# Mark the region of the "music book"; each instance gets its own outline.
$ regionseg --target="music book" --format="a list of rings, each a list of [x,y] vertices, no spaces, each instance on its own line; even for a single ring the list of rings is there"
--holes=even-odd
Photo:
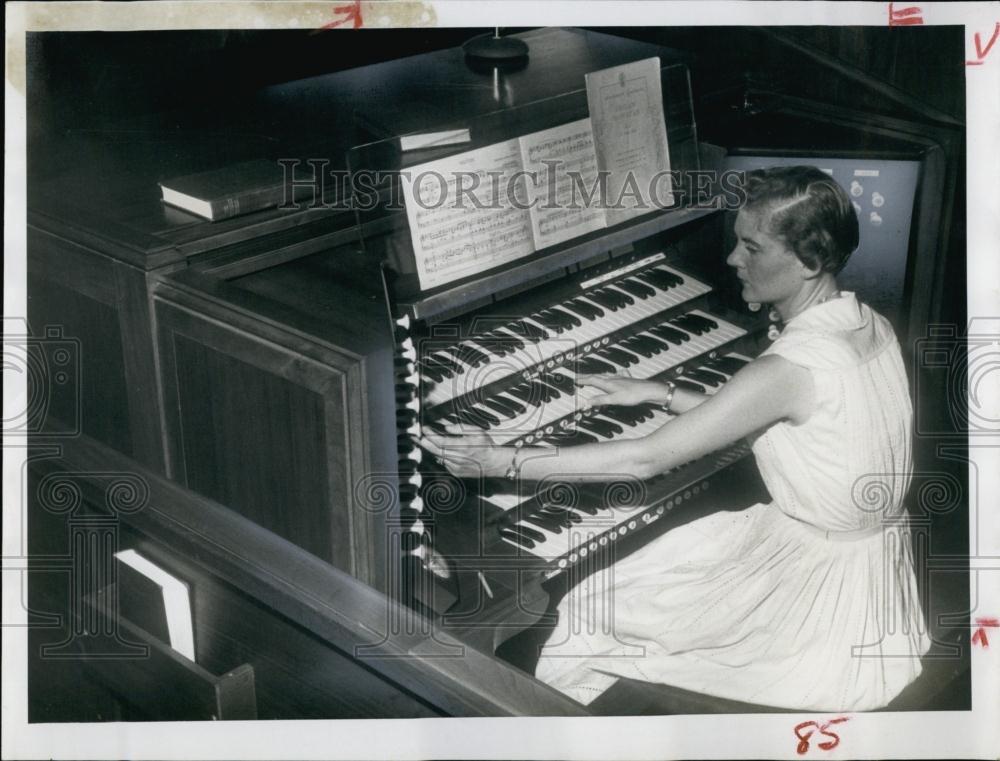
[[[211,221],[217,221],[256,211],[274,207],[285,202],[285,187],[284,166],[272,160],[257,159],[232,165],[218,169],[183,176],[159,183],[163,202],[181,208]],[[307,193],[312,192],[312,188],[306,185],[299,185],[293,188],[293,198],[301,198]]]
[[[114,554],[119,563],[117,567],[117,584],[120,613],[153,635],[190,660],[195,661],[194,634],[191,610],[190,596],[187,584],[129,548]]]
[[[420,286],[423,291],[504,265],[543,249],[672,204],[666,134],[658,57],[586,75],[590,117],[411,167],[401,173],[401,186]]]
[[[670,206],[672,202],[669,155],[662,97],[660,59],[655,57],[590,73],[585,76],[589,112],[594,135],[598,169],[608,174],[605,202],[609,225],[614,225],[648,212],[653,208]]]

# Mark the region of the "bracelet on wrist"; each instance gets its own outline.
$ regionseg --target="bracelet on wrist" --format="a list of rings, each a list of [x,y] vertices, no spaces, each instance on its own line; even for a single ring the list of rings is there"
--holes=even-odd
[[[668,412],[670,412],[675,393],[677,387],[675,383],[666,380],[667,390],[666,400],[662,403],[662,407]]]
[[[504,475],[505,479],[512,481],[516,480],[519,476],[521,466],[518,462],[518,456],[521,452],[521,448],[515,448],[511,462]]]

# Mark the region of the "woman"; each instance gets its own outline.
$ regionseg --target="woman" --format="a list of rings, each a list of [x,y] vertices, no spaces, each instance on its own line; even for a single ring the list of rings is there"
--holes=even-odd
[[[577,382],[601,389],[591,404],[665,403],[679,416],[645,438],[549,450],[494,447],[483,437],[426,437],[424,445],[456,475],[540,479],[566,473],[579,480],[600,480],[600,474],[629,473],[645,479],[744,437],[756,435],[753,451],[773,501],[738,512],[718,512],[673,530],[612,567],[613,579],[605,585],[590,578],[569,592],[559,606],[559,625],[541,653],[536,676],[586,704],[623,676],[668,684],[725,698],[785,708],[836,711],[883,707],[921,672],[919,658],[928,649],[906,534],[902,501],[909,483],[912,410],[899,346],[887,321],[837,286],[835,276],[858,244],[858,222],[849,197],[832,179],[814,167],[784,167],[749,173],[747,201],[736,219],[737,244],[726,260],[736,271],[745,301],[771,304],[786,326],[775,342],[710,398],[661,382],[580,375]],[[610,625],[594,625],[600,610],[610,611]]]

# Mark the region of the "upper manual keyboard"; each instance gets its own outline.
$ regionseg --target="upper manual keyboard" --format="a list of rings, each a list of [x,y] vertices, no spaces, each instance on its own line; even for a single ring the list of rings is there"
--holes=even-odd
[[[424,344],[418,369],[426,388],[425,403],[431,407],[445,403],[513,375],[553,367],[569,358],[603,349],[610,343],[609,337],[658,314],[710,291],[709,286],[666,265],[660,265],[646,270],[630,272],[618,278],[600,282],[586,281],[576,295],[495,328],[437,348],[430,341]]]

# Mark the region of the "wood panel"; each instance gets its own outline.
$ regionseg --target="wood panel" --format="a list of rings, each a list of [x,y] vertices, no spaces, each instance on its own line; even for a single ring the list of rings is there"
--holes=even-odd
[[[349,556],[348,527],[343,511],[311,507],[331,505],[331,491],[341,490],[328,482],[325,410],[331,397],[330,433],[338,438],[344,429],[337,402],[343,391],[338,378],[330,378],[330,397],[175,332],[172,351],[178,378],[177,397],[180,408],[180,454],[176,475],[186,486],[232,507],[250,519],[345,569],[351,566],[343,560]]]
[[[46,359],[45,389],[28,389],[32,400],[40,393],[47,408],[44,423],[41,418],[31,424],[33,429],[53,431],[69,435],[81,431],[127,454],[134,453],[123,350],[118,313],[114,307],[54,281],[35,276],[29,262],[28,287],[28,322]],[[50,362],[52,350],[63,344],[72,355],[65,368],[58,368]],[[36,376],[29,376],[30,385]]]
[[[79,355],[78,372],[70,372],[70,383],[53,385],[52,413],[68,426],[79,420],[83,431],[117,448],[160,472],[164,468],[158,391],[149,314],[147,273],[96,251],[71,242],[49,232],[29,226],[28,243],[28,319],[36,335],[43,335],[50,328],[59,334],[46,338],[47,342],[66,340]]]
[[[386,585],[386,523],[392,519],[392,500],[373,511],[361,499],[373,480],[389,479],[391,463],[380,460],[380,453],[395,452],[395,431],[391,420],[375,421],[372,409],[376,390],[392,381],[390,342],[372,343],[368,355],[349,347],[348,333],[354,332],[353,343],[368,330],[344,321],[327,329],[328,339],[293,328],[294,314],[280,307],[269,316],[266,300],[253,301],[253,312],[241,308],[245,294],[209,278],[199,282],[206,290],[189,289],[179,282],[161,284],[154,299],[163,379],[169,477],[219,501],[343,570],[383,589]]]

